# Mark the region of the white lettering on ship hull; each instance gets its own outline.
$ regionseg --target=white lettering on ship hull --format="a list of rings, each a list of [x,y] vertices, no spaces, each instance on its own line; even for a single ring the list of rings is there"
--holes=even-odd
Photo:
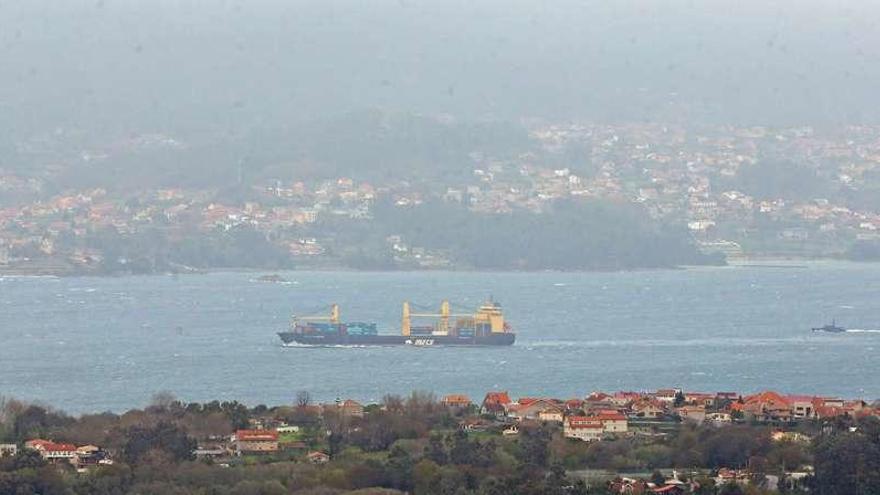
[[[422,346],[434,346],[434,339],[407,339],[405,342],[407,345]]]

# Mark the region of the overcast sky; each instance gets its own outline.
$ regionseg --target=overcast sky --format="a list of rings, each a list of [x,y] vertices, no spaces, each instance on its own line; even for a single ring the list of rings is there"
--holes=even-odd
[[[106,129],[208,128],[213,126],[271,124],[373,107],[476,119],[687,120],[706,122],[811,124],[877,122],[880,118],[876,95],[880,80],[880,9],[870,2],[750,1],[482,1],[226,1],[0,0],[0,118],[6,131],[27,132],[60,126]]]

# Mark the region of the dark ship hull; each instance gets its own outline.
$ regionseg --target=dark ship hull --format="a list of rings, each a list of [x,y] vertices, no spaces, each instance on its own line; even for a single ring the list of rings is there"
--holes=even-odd
[[[832,324],[826,324],[821,327],[816,327],[812,328],[813,332],[838,333],[846,333],[847,329],[843,327],[836,325],[836,321],[832,321]]]
[[[813,332],[837,333],[846,333],[848,329],[841,327],[835,326],[831,326],[825,325],[827,326],[811,328]]]
[[[296,344],[314,346],[388,346],[407,345],[420,347],[439,346],[508,346],[515,343],[515,333],[498,333],[479,336],[422,335],[405,336],[401,335],[373,335],[307,334],[291,332],[280,332],[279,336],[285,345]]]

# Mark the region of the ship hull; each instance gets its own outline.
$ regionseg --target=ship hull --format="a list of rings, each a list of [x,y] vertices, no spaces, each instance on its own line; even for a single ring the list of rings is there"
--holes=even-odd
[[[392,335],[335,335],[303,334],[291,332],[280,332],[279,336],[285,345],[332,346],[396,346],[405,345],[417,347],[452,346],[508,346],[515,343],[515,333],[499,333],[476,337],[437,336],[427,335],[412,336]]]

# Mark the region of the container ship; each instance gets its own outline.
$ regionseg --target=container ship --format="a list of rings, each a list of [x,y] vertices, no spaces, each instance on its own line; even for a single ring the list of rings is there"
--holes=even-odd
[[[332,304],[329,315],[308,317],[293,317],[290,330],[278,334],[285,345],[334,346],[361,346],[368,345],[391,346],[401,345],[420,346],[505,346],[514,344],[516,335],[505,321],[501,307],[498,303],[491,300],[481,305],[474,314],[452,314],[448,300],[442,302],[439,313],[413,313],[409,302],[403,303],[400,335],[379,334],[375,323],[355,322],[341,322],[338,305]],[[429,325],[413,325],[413,319],[431,319],[436,321]]]

